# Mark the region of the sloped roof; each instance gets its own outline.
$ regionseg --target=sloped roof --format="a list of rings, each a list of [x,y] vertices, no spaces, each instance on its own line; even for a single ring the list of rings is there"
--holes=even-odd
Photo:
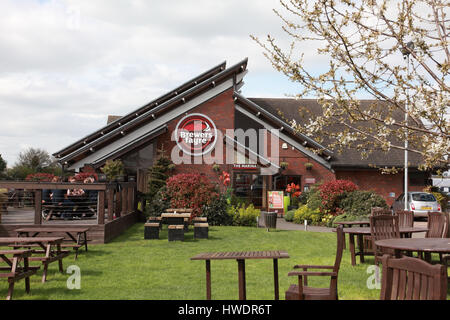
[[[252,101],[260,106],[271,114],[285,120],[290,120],[295,119],[296,123],[301,125],[305,123],[312,117],[323,114],[322,106],[314,99],[275,98],[248,98]],[[392,167],[404,167],[404,151],[392,148],[388,153],[381,150],[377,152],[372,152],[366,159],[361,157],[361,152],[353,148],[348,148],[339,152],[335,151],[330,161],[333,168],[357,167],[366,168],[370,165]],[[409,152],[408,159],[411,167],[416,167],[421,163],[422,157],[416,153]],[[362,108],[367,108],[374,103],[383,108],[384,102],[372,100],[361,100],[360,104]],[[343,130],[344,126],[340,124],[336,124],[326,130],[333,132],[338,132]],[[322,140],[321,145],[328,146],[333,140],[328,136],[321,136]],[[392,114],[393,118],[399,121],[403,120],[404,115],[399,112]]]
[[[124,116],[112,121],[102,128],[94,132],[53,154],[58,160],[61,163],[70,165],[75,163],[80,164],[85,157],[91,160],[95,158],[92,154],[113,144],[117,145],[122,139],[126,144],[124,137],[128,135],[132,136],[143,129],[153,130],[160,126],[162,117],[181,106],[186,105],[195,104],[197,97],[204,95],[212,88],[216,88],[221,90],[224,85],[228,87],[232,85],[236,90],[242,85],[242,77],[246,73],[247,59],[246,59],[226,69],[226,62],[220,64],[183,84],[175,89]],[[148,124],[154,122],[154,126]],[[133,136],[133,139],[138,138]]]

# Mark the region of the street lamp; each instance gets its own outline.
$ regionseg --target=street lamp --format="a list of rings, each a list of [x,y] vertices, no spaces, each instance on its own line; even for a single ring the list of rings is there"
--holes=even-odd
[[[408,211],[408,149],[407,151],[408,145],[408,130],[405,126],[405,140],[404,147],[405,147],[404,154],[404,197],[405,201],[404,202],[404,209]],[[414,48],[414,43],[410,41],[406,45],[407,48],[400,48],[403,55],[403,58],[407,60],[407,78],[409,78],[410,53]],[[406,92],[405,115],[405,125],[407,127],[408,119],[409,101],[409,97],[408,88],[406,88]]]

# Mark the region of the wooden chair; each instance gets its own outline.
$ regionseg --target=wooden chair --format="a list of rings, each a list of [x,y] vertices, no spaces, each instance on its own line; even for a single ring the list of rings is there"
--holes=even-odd
[[[428,212],[428,219],[427,226],[428,230],[426,233],[425,237],[428,238],[444,238],[447,236],[448,226],[449,221],[448,220],[448,215],[444,213],[438,212]]]
[[[394,214],[398,216],[399,218],[399,227],[413,227],[414,225],[414,213],[413,211],[403,210],[397,210]],[[409,234],[404,234],[404,237],[407,238],[411,238],[411,233],[407,233]]]
[[[449,219],[447,214],[439,212],[428,212],[428,219],[427,226],[428,230],[425,236],[427,238],[446,238],[448,230]],[[430,253],[425,253],[425,258],[427,261],[431,261],[431,257]],[[439,254],[440,262],[443,263],[443,258],[442,254]]]
[[[382,280],[380,298],[382,300],[446,300],[447,292],[447,269],[442,265],[432,265],[418,258],[406,257],[395,259],[388,255],[382,256]]]
[[[382,207],[372,207],[371,210],[371,215],[369,216],[386,215],[391,215],[392,213],[392,211],[388,209],[386,209]],[[372,237],[370,236],[364,236],[363,239],[363,243],[365,251],[369,252],[368,253],[373,251],[374,250],[372,244]]]
[[[295,284],[291,285],[285,293],[285,300],[338,300],[338,294],[337,288],[338,280],[338,274],[342,257],[344,242],[344,237],[343,226],[341,225],[336,228],[337,238],[337,246],[334,266],[318,265],[298,265],[294,266],[294,269],[303,269],[303,271],[293,271],[288,273],[288,276],[298,276],[298,285]],[[308,276],[327,276],[331,277],[329,288],[318,288],[308,287]],[[331,270],[329,271],[308,271],[308,269]]]
[[[399,217],[396,215],[390,215],[384,215],[370,216],[370,223],[371,233],[372,247],[374,251],[375,263],[378,265],[381,260],[382,255],[387,253],[393,255],[395,251],[385,248],[378,248],[375,243],[375,241],[379,240],[396,238],[400,238],[399,223]]]
[[[394,214],[398,216],[399,218],[399,227],[413,227],[414,223],[414,213],[413,211],[403,210],[397,210]]]

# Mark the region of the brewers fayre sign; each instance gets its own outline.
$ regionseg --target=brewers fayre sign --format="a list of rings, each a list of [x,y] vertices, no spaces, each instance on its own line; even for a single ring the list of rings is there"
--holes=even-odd
[[[177,125],[175,131],[175,138],[178,146],[184,153],[197,156],[199,155],[203,155],[213,150],[217,139],[217,130],[213,121],[205,115],[197,113],[187,115],[180,120]]]

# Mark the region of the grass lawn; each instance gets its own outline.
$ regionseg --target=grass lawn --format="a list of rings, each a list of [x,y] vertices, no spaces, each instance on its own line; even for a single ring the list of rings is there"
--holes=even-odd
[[[23,280],[16,284],[13,299],[64,299],[71,300],[80,299],[91,300],[96,299],[197,300],[205,300],[205,261],[191,261],[190,257],[202,252],[256,250],[287,250],[291,259],[279,259],[280,297],[284,300],[284,291],[298,278],[286,276],[294,264],[333,264],[336,250],[336,234],[298,231],[287,231],[275,230],[268,232],[264,229],[241,227],[210,227],[208,240],[194,240],[192,228],[186,235],[184,242],[168,242],[166,225],[160,235],[160,240],[143,240],[144,226],[140,222],[110,243],[102,245],[91,245],[87,254],[82,249],[76,261],[73,254],[63,260],[65,271],[71,265],[77,265],[81,271],[81,289],[68,289],[66,283],[71,274],[58,272],[57,262],[49,266],[48,282],[41,284],[42,269],[31,280],[31,295],[25,293]],[[344,253],[339,276],[339,298],[347,300],[378,299],[380,290],[367,288],[367,280],[373,273],[367,273],[367,269],[373,264],[373,257],[367,257],[366,263],[351,267],[348,248]],[[246,260],[247,300],[273,300],[273,269],[272,260]],[[212,299],[236,300],[238,296],[237,265],[235,260],[211,261],[212,283]],[[328,277],[323,279],[310,278],[310,285],[327,285]],[[0,284],[0,296],[3,300],[7,293],[7,283],[4,279]]]

